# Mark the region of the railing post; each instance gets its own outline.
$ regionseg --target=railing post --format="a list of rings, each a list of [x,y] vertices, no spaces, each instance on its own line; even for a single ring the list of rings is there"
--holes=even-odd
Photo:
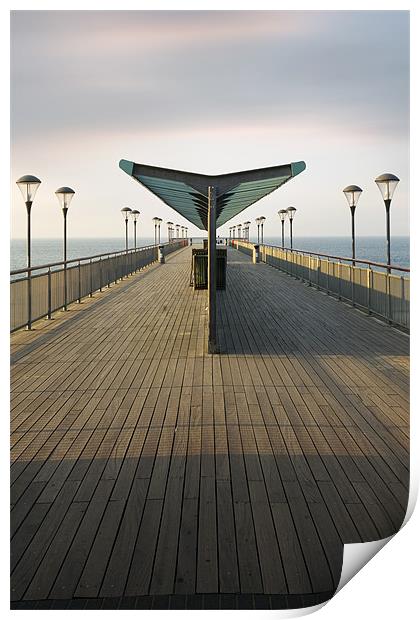
[[[316,262],[317,276],[317,290],[320,290],[320,259],[318,255],[316,258],[317,264]]]
[[[391,276],[390,269],[387,273],[386,277],[387,285],[387,295],[388,315],[388,323],[392,325],[392,314],[391,293],[391,282],[390,280]]]
[[[329,277],[330,265],[330,261],[328,257],[327,260],[327,283],[326,290],[328,296],[329,294]]]
[[[102,259],[100,256],[99,261],[99,292],[102,292]]]
[[[89,277],[90,283],[89,290],[90,288],[89,296],[91,299],[93,292],[92,288],[93,289],[92,264],[92,259],[90,259],[89,264]]]
[[[118,263],[117,254],[115,253],[113,264],[114,264],[114,281],[116,285],[117,283],[118,265]]]
[[[52,307],[51,298],[51,268],[48,268],[47,277],[48,286],[47,291],[47,301],[48,309],[47,318],[50,319],[52,318],[52,312],[51,305]]]
[[[341,301],[341,262],[339,259],[338,264],[338,300]]]
[[[372,311],[371,310],[371,288],[373,283],[372,280],[372,270],[370,265],[368,265],[367,274],[367,303],[368,315],[371,315]]]
[[[28,278],[27,283],[27,312],[28,310],[27,317],[27,329],[30,330],[32,329],[32,275],[30,271],[28,270],[27,274]]]
[[[78,300],[77,300],[80,305],[81,302],[81,264],[79,260],[78,265]]]
[[[403,323],[403,314],[406,320],[405,313],[405,286],[404,277],[400,275],[401,291],[400,297],[401,303],[400,301],[401,314],[399,323],[404,326],[407,321],[405,320]]]

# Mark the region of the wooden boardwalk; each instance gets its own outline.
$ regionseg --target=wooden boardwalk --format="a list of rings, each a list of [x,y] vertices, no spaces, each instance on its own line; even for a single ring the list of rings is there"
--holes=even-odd
[[[408,495],[409,451],[408,388],[409,337],[264,264],[252,265],[247,256],[229,249],[227,290],[218,292],[218,332],[221,354],[206,355],[206,292],[189,288],[190,247],[170,255],[165,265],[154,265],[48,321],[38,321],[33,332],[16,332],[12,337],[12,599],[14,607],[156,607],[282,607],[312,604],[330,596],[340,579],[343,543],[376,540],[397,532],[404,518]]]

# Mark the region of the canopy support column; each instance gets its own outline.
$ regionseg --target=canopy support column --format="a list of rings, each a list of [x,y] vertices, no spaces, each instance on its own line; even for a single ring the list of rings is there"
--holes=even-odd
[[[216,199],[217,195],[216,188],[212,186],[208,186],[208,274],[208,316],[209,320],[208,325],[208,353],[217,353],[216,332],[216,215]]]

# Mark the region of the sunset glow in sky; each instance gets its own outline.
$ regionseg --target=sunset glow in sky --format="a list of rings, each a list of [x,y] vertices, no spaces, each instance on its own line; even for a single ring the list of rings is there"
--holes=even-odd
[[[120,209],[127,205],[140,210],[140,236],[152,236],[154,215],[189,227],[190,235],[199,231],[122,172],[117,165],[121,158],[148,164],[214,174],[305,160],[306,171],[218,231],[226,234],[230,225],[266,215],[266,236],[280,235],[279,209],[296,206],[295,235],[349,235],[350,213],[342,188],[353,183],[364,188],[356,213],[357,235],[385,235],[385,212],[374,178],[385,171],[401,177],[392,206],[392,234],[409,234],[409,13],[404,11],[325,12],[189,11],[21,11],[12,13],[12,179],[31,173],[43,180],[33,207],[33,237],[61,237],[62,217],[54,191],[64,184],[76,190],[69,214],[70,237],[115,237],[124,232]],[[25,237],[26,213],[18,188],[12,187],[12,237]]]

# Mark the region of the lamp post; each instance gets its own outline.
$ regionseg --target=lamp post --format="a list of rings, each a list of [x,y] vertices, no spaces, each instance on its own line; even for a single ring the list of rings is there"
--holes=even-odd
[[[261,232],[261,244],[263,244],[263,231],[264,223],[266,219],[264,216],[262,216],[258,219],[260,220]]]
[[[352,232],[352,252],[353,266],[355,266],[355,211],[357,203],[363,190],[356,185],[348,185],[343,191],[345,195],[351,210]]]
[[[27,252],[28,286],[28,312],[27,329],[30,330],[32,323],[32,306],[31,302],[32,282],[32,275],[30,270],[31,266],[31,209],[34,198],[41,181],[36,177],[32,175],[24,175],[15,182],[17,184],[22,194],[27,210]]]
[[[136,229],[138,217],[139,217],[140,213],[138,210],[132,210],[130,214],[132,221],[133,219],[134,229],[134,247],[135,251],[137,247],[137,233]]]
[[[392,197],[399,181],[399,178],[394,175],[389,173],[385,173],[377,177],[375,181],[380,191],[384,201],[386,210],[386,223],[387,245],[387,257],[388,273],[392,272],[390,268],[391,262],[390,235],[390,209]]]
[[[249,227],[251,222],[250,221],[246,221],[244,224],[244,232],[245,232],[244,236],[246,241],[249,241]]]
[[[232,227],[233,239],[237,238],[236,237],[236,226],[234,226]]]
[[[63,248],[64,272],[64,303],[63,310],[66,311],[67,309],[67,263],[66,265],[67,257],[67,214],[69,205],[73,197],[75,192],[71,188],[67,187],[60,187],[55,193],[58,199],[63,212],[64,220]]]
[[[161,224],[163,220],[160,218],[158,218],[158,244],[160,244],[161,240],[161,233],[160,235],[161,228]]]
[[[176,233],[176,238],[179,239],[179,237],[180,225],[178,224],[175,225]]]
[[[283,209],[278,211],[278,214],[280,218],[282,227],[282,249],[284,249],[284,225],[286,218],[287,214],[287,210]]]
[[[128,251],[128,217],[131,212],[132,211],[130,207],[123,207],[121,210],[122,215],[125,220],[125,238],[126,254]]]
[[[173,223],[169,221],[167,222],[168,238],[168,242],[170,242],[172,241],[172,237],[171,232],[172,234],[172,229]]]
[[[238,229],[238,238],[241,239],[242,233],[242,225],[240,224],[239,223],[237,227]]]
[[[257,226],[257,233],[258,245],[260,242],[260,223],[261,218],[259,217],[255,219]]]
[[[290,249],[293,250],[293,219],[295,215],[296,210],[297,209],[291,206],[285,211],[287,211],[289,219],[290,225]]]

